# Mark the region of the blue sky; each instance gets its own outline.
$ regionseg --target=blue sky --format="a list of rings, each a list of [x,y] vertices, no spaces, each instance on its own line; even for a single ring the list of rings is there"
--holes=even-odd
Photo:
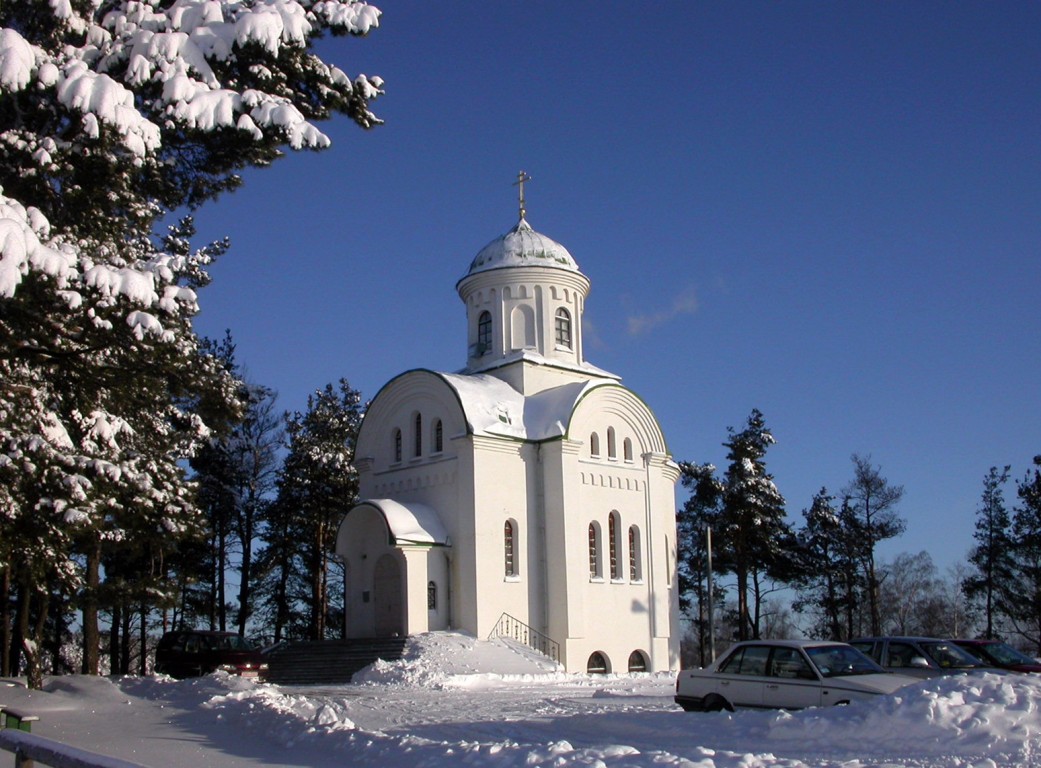
[[[244,188],[196,212],[201,238],[232,237],[232,249],[213,269],[214,283],[203,292],[199,332],[217,337],[230,327],[250,377],[279,391],[281,409],[302,410],[308,393],[343,376],[368,399],[392,376],[414,367],[454,371],[466,364],[465,309],[453,288],[478,250],[517,221],[516,173],[526,170],[528,220],[535,229],[567,246],[592,284],[584,321],[589,361],[617,374],[655,410],[675,458],[726,465],[722,441],[758,407],[778,441],[765,458],[796,523],[821,485],[836,492],[852,478],[851,453],[869,454],[890,481],[904,486],[907,533],[880,550],[884,557],[927,549],[941,568],[965,559],[986,469],[1009,463],[1018,479],[1041,448],[1041,324],[1037,301],[1041,278],[1041,4],[1024,2],[424,2],[387,0],[380,28],[368,38],[323,40],[322,54],[350,74],[381,75],[388,91],[373,106],[387,124],[366,133],[344,119],[322,124],[334,145],[322,153],[291,154],[268,169],[247,172]]]

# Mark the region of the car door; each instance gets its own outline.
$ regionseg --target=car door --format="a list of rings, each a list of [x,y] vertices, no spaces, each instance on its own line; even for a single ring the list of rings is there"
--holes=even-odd
[[[770,646],[752,645],[741,649],[730,658],[727,663],[720,671],[717,690],[731,705],[746,707],[763,707],[763,690],[768,681],[767,670],[770,650]]]
[[[886,645],[882,666],[891,672],[921,678],[929,678],[937,676],[942,672],[928,657],[924,652],[914,644],[910,642],[894,640],[889,640]],[[923,659],[927,664],[922,665]]]
[[[821,683],[808,662],[797,648],[781,647],[773,647],[768,668],[768,679],[763,688],[763,706],[770,707],[797,709],[821,705]]]

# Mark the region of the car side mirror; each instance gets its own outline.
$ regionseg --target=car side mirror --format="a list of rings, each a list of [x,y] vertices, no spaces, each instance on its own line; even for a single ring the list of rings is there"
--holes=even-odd
[[[910,659],[909,666],[916,668],[929,668],[929,662],[924,657],[920,656],[915,656]]]

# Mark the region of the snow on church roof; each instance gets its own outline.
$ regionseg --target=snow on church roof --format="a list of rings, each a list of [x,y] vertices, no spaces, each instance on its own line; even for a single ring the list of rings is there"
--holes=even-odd
[[[395,544],[415,544],[450,545],[449,537],[436,511],[426,505],[417,503],[404,503],[389,499],[367,499],[358,503],[373,506],[382,513]]]
[[[481,249],[472,261],[468,275],[499,268],[525,266],[547,266],[578,272],[579,268],[573,257],[564,246],[532,229],[525,219],[521,218],[516,226]]]
[[[574,382],[540,392],[526,398],[507,383],[493,376],[482,374],[439,374],[457,393],[472,433],[537,441],[564,436],[573,410],[584,392],[605,382]]]

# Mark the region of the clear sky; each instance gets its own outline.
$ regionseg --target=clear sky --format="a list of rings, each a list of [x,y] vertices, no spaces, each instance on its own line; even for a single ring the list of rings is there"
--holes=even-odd
[[[367,38],[323,40],[322,54],[347,72],[383,76],[387,92],[373,106],[387,124],[366,133],[344,119],[322,124],[334,145],[322,153],[294,154],[246,177],[245,187],[196,213],[201,238],[232,237],[232,249],[213,270],[214,284],[203,292],[199,332],[217,337],[230,327],[251,379],[278,390],[282,409],[302,410],[308,393],[343,376],[370,399],[388,379],[409,368],[457,371],[466,360],[465,309],[453,288],[478,250],[517,222],[516,174],[525,169],[528,220],[535,229],[565,245],[593,284],[584,320],[589,361],[618,375],[656,411],[675,459],[725,464],[726,427],[742,428],[752,408],[761,409],[778,442],[765,457],[795,523],[821,485],[837,493],[852,477],[851,453],[869,454],[891,483],[903,485],[907,533],[881,550],[884,557],[927,549],[941,569],[966,557],[984,474],[991,465],[1011,464],[1018,480],[1041,449],[1041,265],[1041,4],[1034,2],[522,2],[386,0],[380,29]]]

